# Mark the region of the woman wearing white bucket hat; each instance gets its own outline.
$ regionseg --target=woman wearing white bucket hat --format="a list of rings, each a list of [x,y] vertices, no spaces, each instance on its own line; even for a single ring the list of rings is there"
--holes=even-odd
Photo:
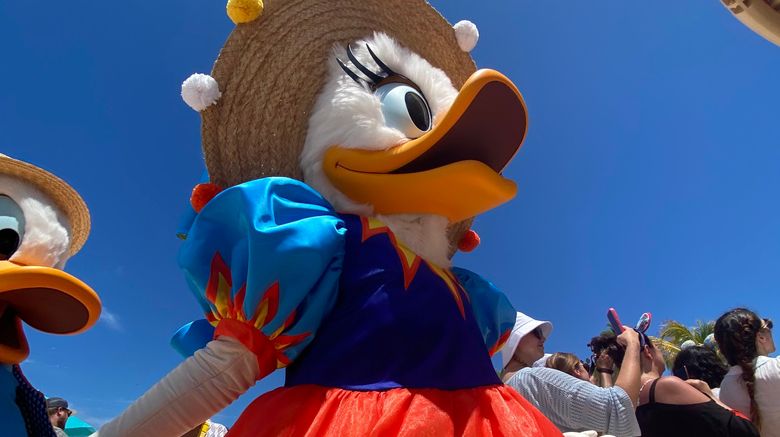
[[[540,321],[528,316],[521,312],[517,312],[516,321],[509,338],[501,351],[502,367],[501,377],[505,383],[516,372],[522,368],[532,366],[534,362],[538,360],[544,356],[544,343],[546,339],[551,333],[553,329],[552,323],[548,321]]]

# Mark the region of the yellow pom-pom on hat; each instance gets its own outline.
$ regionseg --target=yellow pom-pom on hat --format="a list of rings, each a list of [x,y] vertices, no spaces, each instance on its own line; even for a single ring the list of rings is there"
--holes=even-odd
[[[230,19],[236,24],[248,23],[258,18],[262,14],[264,7],[263,0],[228,0],[226,7],[227,13]]]

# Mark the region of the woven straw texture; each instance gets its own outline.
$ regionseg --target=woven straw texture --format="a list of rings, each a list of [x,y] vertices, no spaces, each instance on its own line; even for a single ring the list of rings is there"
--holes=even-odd
[[[0,153],[0,173],[9,175],[24,180],[35,186],[54,201],[61,211],[65,213],[70,223],[70,240],[69,255],[74,255],[80,250],[86,241],[89,234],[91,225],[89,211],[81,196],[68,184],[56,176],[40,168],[28,163],[14,159]]]
[[[318,94],[325,82],[333,47],[370,36],[377,31],[384,32],[447,73],[456,88],[460,88],[476,68],[471,56],[459,48],[451,25],[424,0],[266,0],[264,14],[255,21],[237,26],[222,49],[212,72],[223,94],[218,103],[202,112],[202,135],[205,158],[211,181],[222,186],[230,186],[265,176],[283,176],[302,179],[299,158],[305,140],[309,116]],[[463,222],[451,236],[454,243],[469,226]]]

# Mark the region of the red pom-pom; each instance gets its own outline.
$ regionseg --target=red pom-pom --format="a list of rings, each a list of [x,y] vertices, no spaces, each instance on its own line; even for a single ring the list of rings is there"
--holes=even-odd
[[[205,205],[219,193],[223,189],[214,183],[203,183],[203,184],[199,184],[194,187],[190,200],[191,205],[196,212],[199,213]]]
[[[465,233],[463,235],[458,243],[458,250],[465,252],[470,252],[477,248],[480,243],[480,237],[474,230],[470,229]]]

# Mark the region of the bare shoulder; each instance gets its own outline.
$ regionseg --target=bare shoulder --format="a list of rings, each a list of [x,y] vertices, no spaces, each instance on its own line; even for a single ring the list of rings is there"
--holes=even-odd
[[[660,378],[657,385],[660,389],[662,387],[669,390],[686,390],[682,387],[689,387],[687,383],[679,377],[675,376],[666,376]]]
[[[688,384],[683,380],[675,376],[661,377],[656,385],[655,396],[655,402],[679,405],[683,405],[707,402],[710,398]]]

